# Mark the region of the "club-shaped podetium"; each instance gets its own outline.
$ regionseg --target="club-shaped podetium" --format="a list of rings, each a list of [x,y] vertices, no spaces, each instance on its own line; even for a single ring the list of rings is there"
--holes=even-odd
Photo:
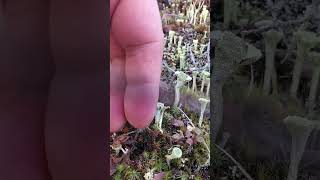
[[[208,103],[211,101],[205,98],[199,98],[199,100],[201,107],[200,118],[199,116],[198,126],[200,127],[202,126],[204,113]]]
[[[287,127],[292,137],[291,151],[290,156],[290,163],[287,180],[297,180],[298,174],[299,164],[302,158],[305,148],[307,142],[310,135],[313,130],[319,130],[320,128],[320,123],[319,121],[309,120],[305,118],[297,116],[287,116],[283,121]]]
[[[187,82],[188,82],[192,80],[192,77],[191,77],[185,73],[181,71],[176,71],[175,73],[177,77],[177,79],[175,87],[175,98],[173,106],[176,107],[178,106],[180,99],[180,90],[183,85]]]
[[[196,83],[197,76],[199,73],[199,71],[195,70],[193,70],[192,73],[192,77],[193,81],[192,86],[192,92],[195,92],[197,90]]]
[[[199,44],[198,39],[194,39],[193,42],[193,51],[196,55],[199,54],[198,47]]]
[[[168,49],[170,50],[172,46],[175,34],[175,31],[170,30],[168,36],[169,41],[168,45]]]
[[[154,173],[155,169],[153,168],[154,169],[150,169],[147,171],[148,172],[144,174],[144,179],[147,180],[153,180],[154,178]]]
[[[206,96],[209,97],[210,87],[210,78],[206,78],[207,87],[206,92]]]
[[[202,80],[201,85],[201,90],[199,91],[203,92],[204,91],[204,87],[206,82],[206,79],[210,77],[210,72],[209,72],[205,70],[203,70],[200,75],[201,77],[201,82]]]
[[[265,44],[265,52],[266,56],[265,61],[265,70],[264,77],[263,92],[266,96],[267,95],[270,93],[271,89],[271,81],[276,81],[277,77],[276,79],[277,75],[275,69],[275,54],[277,47],[277,45],[283,37],[284,36],[283,33],[275,30],[270,30],[262,34],[263,35]],[[277,87],[272,87],[273,91],[277,91],[275,88]],[[278,82],[274,82],[272,83],[276,83]]]
[[[178,147],[173,147],[171,153],[171,154],[164,156],[166,157],[166,161],[170,169],[170,164],[171,160],[176,159],[177,159],[181,158],[183,153],[182,154],[182,150]]]
[[[162,127],[162,123],[163,117],[165,110],[169,108],[169,106],[165,106],[164,103],[158,102],[157,105],[157,109],[155,115],[155,122],[156,126],[161,133],[163,133]]]
[[[320,77],[320,53],[316,52],[311,52],[310,54],[309,52],[309,57],[312,62],[314,66],[313,67],[313,73],[311,81],[311,83],[308,100],[308,104],[307,109],[308,107],[308,112],[309,114],[313,114],[314,113],[314,109],[316,105],[316,101],[318,90],[319,83]]]
[[[316,33],[311,32],[307,31],[298,31],[294,33],[295,40],[297,44],[297,56],[294,67],[293,71],[292,84],[291,82],[290,93],[291,97],[296,98],[297,96],[298,88],[300,83],[300,79],[303,67],[303,65],[311,50],[314,47],[320,42],[320,38],[318,37]]]
[[[213,65],[211,79],[214,85],[212,85],[210,89],[211,103],[210,107],[213,107],[213,111],[211,111],[211,118],[213,126],[211,132],[212,135],[211,140],[215,143],[221,125],[223,121],[223,95],[222,90],[225,83],[233,74],[234,72],[238,70],[240,66],[249,65],[259,60],[261,56],[261,52],[256,48],[252,45],[245,42],[244,40],[233,33],[228,31],[223,32],[219,31],[213,31],[211,38],[215,47],[215,57],[213,61]]]

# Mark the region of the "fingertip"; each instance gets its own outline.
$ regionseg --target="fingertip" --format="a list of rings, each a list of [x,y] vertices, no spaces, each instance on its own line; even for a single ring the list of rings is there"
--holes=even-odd
[[[129,123],[134,127],[139,129],[148,127],[152,121],[156,110],[156,105],[158,100],[159,88],[158,86],[144,84],[146,85],[128,86],[125,93],[125,99],[124,104],[125,110],[125,114]]]
[[[113,96],[111,96],[110,99],[110,133],[113,133],[121,130],[125,125],[126,121],[124,115],[123,102],[122,98],[117,97]]]

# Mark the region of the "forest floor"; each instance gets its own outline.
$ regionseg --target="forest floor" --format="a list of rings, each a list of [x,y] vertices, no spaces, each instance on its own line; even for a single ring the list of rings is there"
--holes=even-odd
[[[163,116],[162,123],[153,121],[149,127],[145,129],[134,129],[128,124],[119,132],[112,135],[110,143],[111,161],[110,175],[116,180],[128,180],[143,179],[150,180],[173,179],[189,179],[204,180],[209,179],[208,169],[210,160],[209,121],[209,102],[203,110],[204,116],[202,125],[198,126],[198,120],[201,113],[201,104],[198,98],[209,99],[207,92],[208,84],[208,77],[200,76],[201,73],[208,72],[210,67],[209,48],[209,5],[207,1],[200,1],[196,2],[178,0],[168,1],[158,0],[163,24],[163,29],[165,36],[165,48],[164,50],[159,102],[155,120],[161,116],[160,108],[166,107]],[[183,84],[179,92],[181,93],[178,105],[174,106],[173,101],[176,97],[177,72],[187,75],[191,78],[194,71],[199,74],[195,80],[196,86],[195,90],[191,90],[193,83],[190,81]],[[172,154],[174,149],[181,150],[182,155],[174,158]]]

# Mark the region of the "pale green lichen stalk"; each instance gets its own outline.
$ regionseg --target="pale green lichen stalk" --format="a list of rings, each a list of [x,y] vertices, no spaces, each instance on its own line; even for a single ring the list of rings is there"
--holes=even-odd
[[[175,35],[175,31],[170,30],[169,32],[168,39],[169,39],[168,46],[169,51],[170,50],[173,44],[173,40]]]
[[[170,168],[170,161],[174,159],[178,159],[182,157],[182,153],[183,154],[181,149],[178,147],[173,147],[171,154],[165,156],[166,158],[167,163]]]
[[[211,90],[211,99],[213,111],[211,114],[213,122],[211,126],[211,130],[212,136],[211,140],[216,143],[216,138],[223,120],[223,104],[222,89],[225,82],[231,75],[235,69],[237,69],[240,63],[242,58],[244,58],[246,53],[245,50],[245,43],[241,39],[230,32],[221,32],[220,36],[216,36],[217,40],[215,44],[215,58],[213,61],[213,66],[212,75],[213,83]]]
[[[206,96],[209,97],[210,87],[210,78],[206,78],[207,87],[206,92]]]
[[[261,52],[251,45],[246,43],[245,41],[238,37],[234,34],[230,32],[223,32],[220,31],[212,33],[217,35],[212,37],[215,45],[215,58],[213,62],[212,76],[211,76],[213,84],[211,87],[211,100],[212,104],[209,106],[213,107],[213,111],[211,113],[211,118],[213,121],[210,132],[211,131],[212,135],[211,140],[216,143],[216,138],[223,120],[223,95],[222,90],[225,82],[239,67],[243,65],[247,65],[256,61],[260,58]]]
[[[297,97],[297,93],[300,81],[301,72],[302,70],[303,64],[306,59],[305,59],[312,48],[318,43],[319,43],[319,39],[316,35],[315,33],[306,31],[299,31],[294,34],[297,44],[297,57],[294,68],[293,72],[292,83],[290,89],[290,95],[295,98]]]
[[[201,87],[200,91],[203,92],[204,92],[204,88],[206,81],[206,79],[210,76],[210,72],[206,71],[207,70],[203,70],[201,73]]]
[[[308,104],[308,111],[309,113],[313,113],[315,107],[315,103],[316,99],[317,91],[319,83],[320,75],[320,53],[312,52],[314,53],[310,53],[309,58],[310,56],[311,62],[312,60],[315,65],[315,66],[313,70],[313,74],[311,82],[311,85],[309,93]]]
[[[265,61],[265,70],[264,77],[263,92],[266,96],[267,95],[270,93],[271,89],[271,81],[276,81],[277,77],[276,79],[277,75],[275,69],[275,53],[277,46],[277,45],[279,42],[283,37],[283,33],[274,30],[270,30],[264,33],[263,34],[263,35],[265,43],[265,56],[266,54]],[[275,88],[277,87],[272,87],[274,92],[278,91]],[[276,83],[278,82],[274,82],[272,83]]]
[[[209,13],[210,13],[208,9],[207,11],[207,7],[205,4],[202,9],[202,11],[200,15],[200,18],[199,23],[202,24],[206,24],[207,22],[207,18],[209,17]]]
[[[193,51],[195,54],[199,54],[198,47],[198,40],[196,39],[194,40],[193,41]]]
[[[197,76],[199,73],[198,71],[192,71],[192,77],[193,81],[192,86],[192,92],[196,92],[197,88],[196,82]]]
[[[225,28],[230,28],[228,27],[232,24],[230,23],[234,23],[236,24],[238,20],[239,6],[239,2],[235,0],[224,0],[224,24]]]
[[[149,170],[148,169],[147,173],[144,174],[144,179],[147,180],[154,180],[154,173],[155,169],[154,168]]]
[[[183,36],[179,36],[178,45],[178,47],[176,48],[180,49],[183,41]]]
[[[165,110],[169,108],[169,107],[164,105],[163,103],[159,102],[157,104],[157,108],[155,116],[155,123],[158,129],[162,134],[163,132],[162,127],[162,123],[163,117]]]
[[[211,102],[207,99],[203,98],[199,98],[199,100],[201,107],[200,118],[199,116],[198,126],[200,127],[202,126],[204,113],[208,103]]]
[[[125,154],[127,154],[128,150],[129,149],[123,149],[122,145],[121,144],[117,144],[115,145],[110,145],[110,146],[112,149],[113,150],[117,153],[116,154],[117,156],[120,152],[121,151]]]
[[[188,75],[181,71],[178,71],[174,73],[177,75],[177,79],[175,87],[175,98],[173,106],[177,107],[179,103],[180,99],[180,90],[183,85],[188,82],[192,80],[192,78]]]
[[[312,130],[316,129],[319,130],[320,128],[320,123],[319,121],[315,121],[309,120],[305,118],[296,116],[288,116],[283,120],[287,127],[292,137],[292,141],[290,157],[290,162],[288,175],[287,180],[297,180],[299,164],[302,158],[305,148],[308,139],[312,131]]]

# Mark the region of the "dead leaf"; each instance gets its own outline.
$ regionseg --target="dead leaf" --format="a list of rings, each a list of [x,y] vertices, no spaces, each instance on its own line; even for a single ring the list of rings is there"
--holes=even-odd
[[[177,134],[175,134],[171,137],[175,140],[180,140],[185,137],[181,134],[175,133]]]
[[[180,127],[184,126],[184,122],[180,120],[175,119],[172,121],[172,125],[177,126],[175,127]]]
[[[203,137],[201,136],[196,136],[196,141],[200,143],[204,143],[205,141]]]
[[[120,142],[120,144],[122,144],[126,142],[129,138],[129,136],[124,134],[125,135],[121,135],[117,137],[116,137],[114,141]]]
[[[186,130],[185,133],[185,137],[190,138],[194,137],[193,136],[192,132],[188,130]]]
[[[163,180],[165,175],[165,173],[163,172],[158,173],[154,174],[154,176],[153,180]]]
[[[194,132],[198,135],[200,135],[202,131],[200,130],[202,129],[200,129],[196,127],[195,126]]]
[[[116,171],[116,165],[113,163],[112,162],[111,158],[110,160],[110,176],[112,176]]]
[[[188,138],[186,141],[186,143],[190,144],[188,145],[193,145],[194,142],[193,142],[192,138]]]
[[[123,156],[119,157],[113,156],[111,154],[111,159],[114,164],[117,164],[121,162],[123,158]]]

